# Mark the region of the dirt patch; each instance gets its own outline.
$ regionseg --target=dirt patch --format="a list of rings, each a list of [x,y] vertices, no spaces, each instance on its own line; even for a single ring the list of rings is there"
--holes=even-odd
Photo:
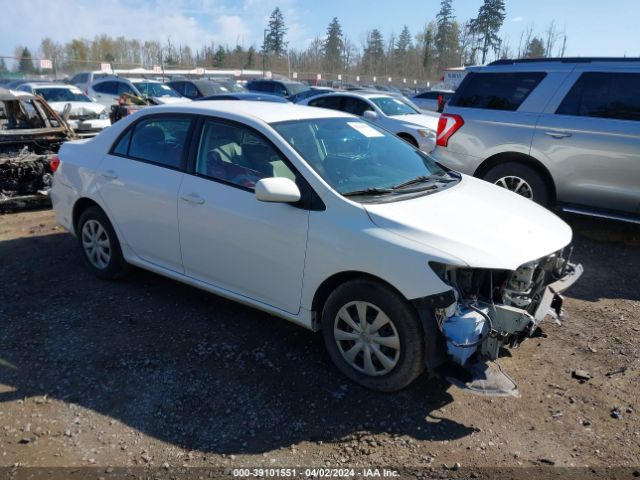
[[[640,273],[639,229],[615,223],[568,219],[576,228],[574,259],[585,265],[584,277],[566,294],[566,320],[562,326],[544,322],[542,333],[501,357],[500,364],[517,381],[522,398],[488,399],[455,389],[444,382],[422,378],[406,390],[395,394],[372,393],[348,381],[333,367],[319,337],[285,321],[161,277],[138,270],[124,282],[99,281],[84,268],[75,239],[55,226],[53,213],[40,211],[0,216],[0,440],[0,466],[93,467],[103,476],[109,468],[149,466],[170,474],[184,467],[391,467],[456,478],[473,473],[478,479],[504,472],[541,472],[524,468],[544,468],[566,474],[617,476],[604,467],[619,466],[621,478],[629,478],[640,463],[640,408],[639,399]],[[588,373],[589,379],[575,377],[576,369]],[[504,470],[482,470],[493,466]]]

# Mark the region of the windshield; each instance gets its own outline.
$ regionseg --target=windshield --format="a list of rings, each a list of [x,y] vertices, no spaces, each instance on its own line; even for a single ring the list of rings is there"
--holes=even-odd
[[[285,83],[286,86],[291,93],[293,95],[310,89],[310,87],[306,85],[299,83],[295,83],[291,82],[293,83]]]
[[[225,87],[231,92],[242,93],[240,92],[245,92],[248,90],[241,85],[237,83],[233,82],[229,81],[231,82],[226,82],[222,85]]]
[[[178,93],[170,87],[166,85],[160,83],[148,82],[136,82],[134,84],[139,91],[146,97],[181,97]]]
[[[375,97],[370,99],[386,116],[394,116],[412,114],[419,114],[420,112],[409,105],[407,103],[395,98],[387,97]]]
[[[327,118],[321,119],[297,120],[275,123],[271,125],[306,161],[318,174],[338,192],[344,194],[370,189],[389,189],[416,178],[425,176],[446,177],[447,173],[426,155],[394,135],[373,125],[354,118]]]
[[[34,93],[43,97],[48,102],[91,102],[91,99],[82,93],[79,89],[63,88],[45,88],[42,87],[34,89]]]

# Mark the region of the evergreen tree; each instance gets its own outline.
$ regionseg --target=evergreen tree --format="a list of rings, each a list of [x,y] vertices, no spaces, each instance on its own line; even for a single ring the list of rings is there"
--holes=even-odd
[[[30,50],[25,46],[21,54],[19,62],[19,71],[24,74],[30,74],[35,72],[35,68],[32,60]]]
[[[453,38],[453,28],[454,18],[452,4],[452,0],[442,0],[440,10],[436,17],[437,30],[434,41],[438,56],[438,71],[452,65],[450,60],[453,56],[451,51],[452,45],[456,39]]]
[[[327,36],[323,46],[323,52],[326,69],[330,72],[336,72],[341,69],[342,61],[342,56],[344,48],[344,41],[341,27],[337,18],[335,16],[327,28]]]
[[[380,73],[378,70],[383,62],[385,54],[384,51],[384,42],[382,34],[378,29],[373,29],[368,36],[366,45],[364,51],[362,63],[364,72],[371,75],[372,74]]]
[[[430,78],[433,71],[433,66],[436,58],[437,52],[435,41],[437,33],[437,25],[432,21],[426,27],[424,35],[424,47],[422,59],[422,63],[428,78]]]
[[[0,75],[5,74],[8,72],[8,71],[4,58],[0,58]]]
[[[213,60],[213,66],[216,67],[223,67],[225,64],[226,56],[226,52],[224,48],[225,47],[219,46],[214,55]]]
[[[252,69],[254,66],[256,49],[252,45],[248,50],[245,64],[243,68],[248,69]]]
[[[285,26],[283,14],[277,6],[270,15],[268,25],[267,32],[262,49],[262,54],[267,54],[272,53],[278,56],[282,56],[286,54],[286,50],[288,43],[284,39],[288,28]]]
[[[542,39],[535,36],[529,43],[526,48],[524,58],[545,58],[545,47],[544,43]]]
[[[489,50],[499,51],[500,45],[500,40],[498,33],[506,17],[504,0],[485,0],[478,12],[478,16],[472,20],[471,27],[472,31],[477,34],[482,54],[482,59],[481,63],[484,64]]]
[[[396,46],[396,53],[400,55],[406,54],[412,47],[412,37],[407,26],[405,25],[397,41]]]

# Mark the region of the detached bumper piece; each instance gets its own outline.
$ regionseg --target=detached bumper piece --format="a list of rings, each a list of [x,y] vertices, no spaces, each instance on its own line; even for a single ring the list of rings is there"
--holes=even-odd
[[[559,325],[563,318],[563,312],[562,307],[564,300],[561,294],[578,280],[583,273],[583,268],[581,264],[576,265],[569,263],[566,268],[566,273],[563,277],[547,286],[544,291],[540,303],[533,316],[534,320],[534,324],[530,333],[533,333],[539,324],[549,314]]]

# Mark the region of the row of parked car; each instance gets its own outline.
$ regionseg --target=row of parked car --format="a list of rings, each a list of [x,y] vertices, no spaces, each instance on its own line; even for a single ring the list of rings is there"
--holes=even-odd
[[[419,92],[409,99],[396,89],[384,86],[350,87],[348,91],[326,87],[313,87],[289,80],[257,79],[241,85],[232,80],[175,79],[166,83],[145,79],[130,79],[86,72],[71,79],[79,85],[25,83],[16,89],[42,95],[61,115],[68,104],[72,107],[67,116],[72,127],[82,134],[91,135],[109,125],[108,108],[118,103],[123,94],[149,99],[154,105],[195,100],[249,100],[296,103],[351,113],[388,130],[433,156],[442,164],[502,186],[545,206],[559,206],[568,211],[633,220],[629,217],[640,213],[638,113],[638,79],[640,62],[636,59],[588,59],[551,61],[499,61],[484,67],[472,67],[457,91],[435,90]]]

